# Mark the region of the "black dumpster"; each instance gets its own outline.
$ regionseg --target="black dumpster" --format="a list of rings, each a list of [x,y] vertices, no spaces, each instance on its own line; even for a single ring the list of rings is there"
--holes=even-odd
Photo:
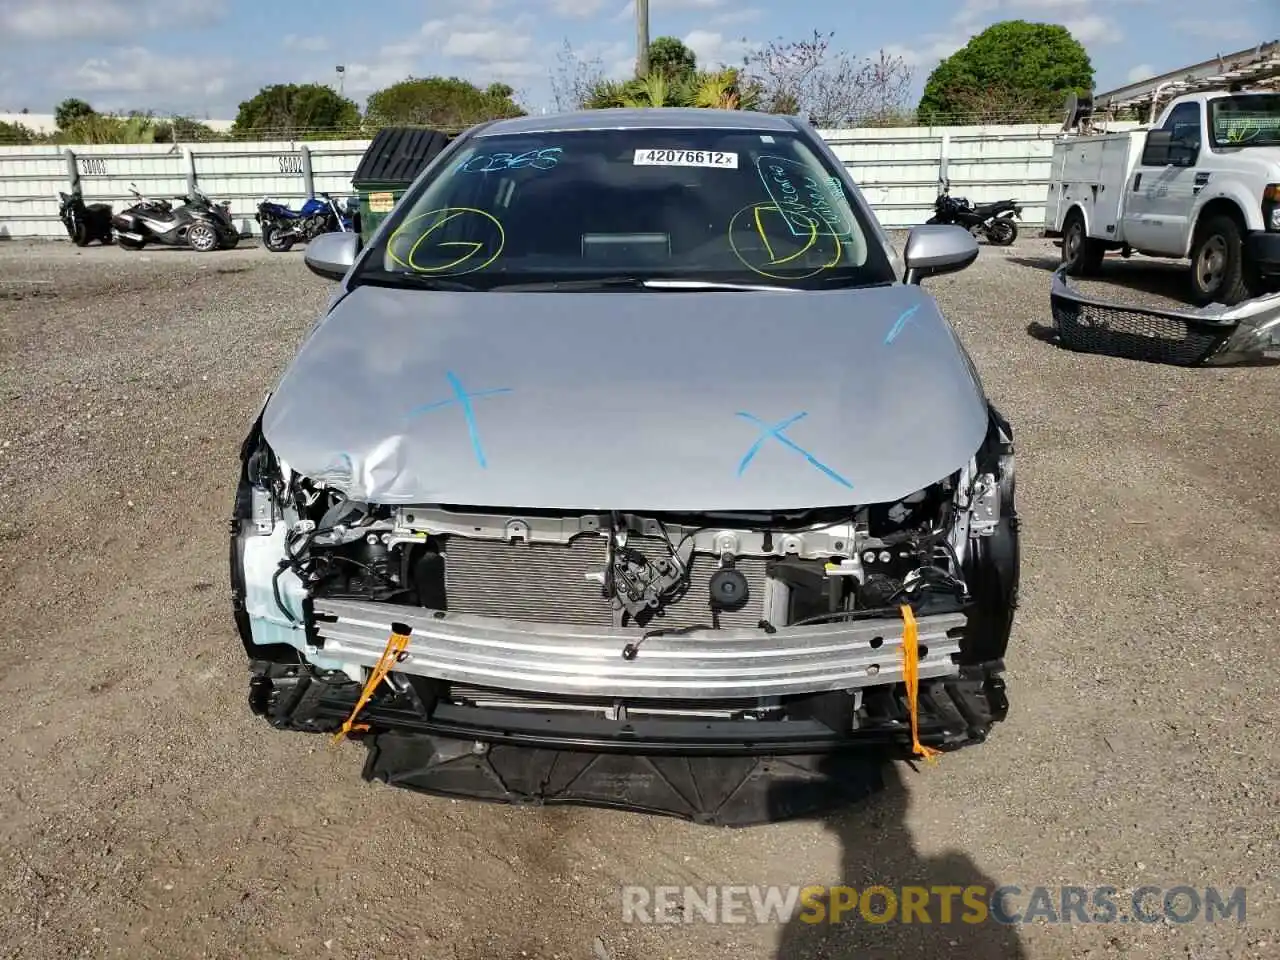
[[[359,228],[362,239],[366,243],[418,175],[447,145],[451,139],[447,134],[424,127],[395,126],[382,128],[375,136],[366,150],[351,181],[359,199],[360,209]]]

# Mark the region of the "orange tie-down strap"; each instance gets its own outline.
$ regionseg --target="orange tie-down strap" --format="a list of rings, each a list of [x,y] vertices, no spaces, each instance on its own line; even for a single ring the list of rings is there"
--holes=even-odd
[[[410,639],[411,627],[401,623],[393,623],[388,641],[383,653],[371,673],[353,710],[333,739],[334,744],[340,743],[351,731],[369,731],[369,725],[354,723],[356,718],[395,664],[403,659]]]
[[[903,675],[907,698],[910,722],[913,754],[922,757],[931,762],[935,762],[941,751],[921,744],[918,738],[919,641],[918,626],[910,606],[905,604],[900,607],[903,624],[902,652],[903,662]]]

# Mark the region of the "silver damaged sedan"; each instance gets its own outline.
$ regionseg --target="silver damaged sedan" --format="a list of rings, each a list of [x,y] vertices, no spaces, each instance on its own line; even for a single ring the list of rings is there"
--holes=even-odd
[[[717,823],[758,823],[828,804],[856,791],[868,757],[928,757],[983,740],[1008,711],[1002,675],[1020,577],[1012,428],[987,399],[970,357],[920,281],[973,263],[979,247],[962,227],[916,227],[899,258],[844,166],[812,128],[797,118],[715,110],[591,111],[489,122],[456,137],[416,180],[366,244],[349,232],[315,238],[304,256],[312,271],[340,285],[271,392],[244,442],[230,538],[234,617],[250,663],[250,708],[277,727],[365,741],[367,778],[434,793],[522,803],[581,803],[635,808]]]

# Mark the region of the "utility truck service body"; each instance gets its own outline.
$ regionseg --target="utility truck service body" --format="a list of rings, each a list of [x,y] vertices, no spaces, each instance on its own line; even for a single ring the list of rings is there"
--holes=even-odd
[[[1062,238],[1062,261],[1070,275],[1096,273],[1107,251],[1191,259],[1191,298],[1200,305],[1217,302],[1230,305],[1259,294],[1280,279],[1280,92],[1227,90],[1186,94],[1169,102],[1153,125],[1117,132],[1064,134],[1055,144],[1046,209],[1046,236]]]

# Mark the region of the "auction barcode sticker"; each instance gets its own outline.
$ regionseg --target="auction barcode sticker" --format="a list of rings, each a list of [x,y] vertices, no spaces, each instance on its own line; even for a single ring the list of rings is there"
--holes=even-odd
[[[644,165],[721,168],[738,169],[738,153],[729,152],[677,149],[636,149],[634,159],[634,165]]]

